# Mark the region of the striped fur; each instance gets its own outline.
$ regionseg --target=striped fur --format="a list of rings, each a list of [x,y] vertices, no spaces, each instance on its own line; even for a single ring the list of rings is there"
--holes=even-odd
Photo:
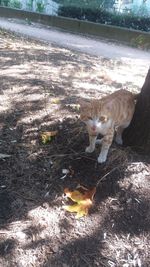
[[[95,143],[101,143],[102,145],[101,152],[98,158],[98,162],[101,163],[106,161],[109,148],[111,144],[116,130],[116,135],[115,139],[118,144],[122,144],[122,133],[125,128],[128,127],[132,119],[135,107],[135,96],[131,92],[122,89],[103,98],[98,100],[93,100],[89,102],[82,102],[80,106],[81,113],[80,116],[81,120],[85,122],[89,135],[89,145],[86,149],[86,153],[92,153],[95,149]],[[99,133],[105,136],[101,140],[97,139]]]

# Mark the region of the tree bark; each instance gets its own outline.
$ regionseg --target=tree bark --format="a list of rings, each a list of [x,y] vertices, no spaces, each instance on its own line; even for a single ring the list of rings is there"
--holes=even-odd
[[[133,118],[129,126],[124,132],[123,137],[123,141],[125,146],[131,146],[138,149],[138,148],[142,148],[145,152],[150,152],[150,68],[149,68],[144,84],[138,97]]]

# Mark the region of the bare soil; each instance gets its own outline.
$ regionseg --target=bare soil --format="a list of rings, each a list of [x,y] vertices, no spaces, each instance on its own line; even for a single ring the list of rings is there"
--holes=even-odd
[[[97,98],[121,88],[127,88],[132,91],[140,90],[147,72],[147,66],[139,65],[134,61],[126,62],[91,56],[66,49],[15,36],[1,30],[0,35],[0,74],[1,78],[0,105],[0,152],[11,156],[0,158],[0,266],[11,267],[76,267],[80,266],[121,267],[150,267],[150,236],[149,232],[150,226],[150,211],[149,207],[150,199],[150,160],[148,156],[136,153],[132,148],[121,147],[113,143],[109,153],[107,162],[101,165],[97,163],[96,159],[100,148],[90,155],[83,152],[88,143],[88,137],[84,125],[80,122],[78,104],[80,99]],[[63,205],[69,202],[63,195],[64,188],[75,189],[78,184],[91,188],[96,185],[99,180],[93,206],[88,216],[77,220],[74,214],[69,213],[63,209]],[[58,130],[58,135],[47,144],[43,145],[40,136],[42,131]],[[63,168],[72,170],[64,177]]]

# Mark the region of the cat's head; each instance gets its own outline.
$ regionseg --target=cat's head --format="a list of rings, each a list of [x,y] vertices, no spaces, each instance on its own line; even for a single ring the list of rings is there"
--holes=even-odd
[[[98,133],[102,132],[109,120],[109,113],[106,107],[105,109],[103,103],[99,100],[93,100],[89,102],[84,101],[80,102],[80,118],[87,126],[88,130],[91,135],[95,135]]]

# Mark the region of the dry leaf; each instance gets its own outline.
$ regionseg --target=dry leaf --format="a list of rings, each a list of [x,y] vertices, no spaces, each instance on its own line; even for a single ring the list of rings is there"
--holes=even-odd
[[[11,157],[11,155],[5,154],[0,153],[0,159]]]
[[[60,103],[60,99],[59,98],[55,98],[51,100],[51,103],[54,104],[59,104]]]
[[[41,133],[41,139],[43,144],[46,144],[52,140],[52,137],[55,137],[57,135],[58,131],[48,131],[50,132],[45,132]]]
[[[80,189],[82,189],[82,191],[77,190],[71,191],[68,188],[64,189],[64,192],[68,198],[69,198],[74,202],[76,202],[72,205],[64,206],[64,209],[70,212],[77,212],[76,217],[79,218],[88,214],[89,210],[93,203],[92,201],[96,191],[96,187],[95,187],[90,190],[89,190],[86,188],[81,186],[77,188]]]

